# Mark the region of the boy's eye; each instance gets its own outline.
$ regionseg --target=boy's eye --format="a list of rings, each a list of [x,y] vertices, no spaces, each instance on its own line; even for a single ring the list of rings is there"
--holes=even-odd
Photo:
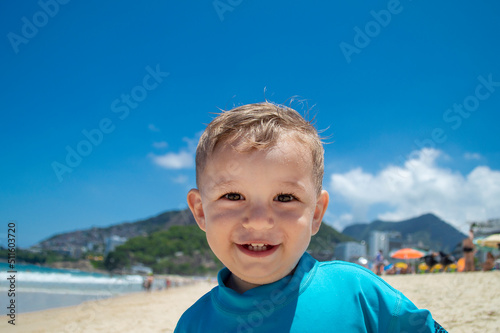
[[[291,194],[280,194],[276,196],[276,201],[285,202],[289,202],[295,200],[295,197]]]
[[[234,201],[240,200],[242,199],[242,195],[238,193],[228,193],[224,195],[223,198],[225,198],[229,200]]]

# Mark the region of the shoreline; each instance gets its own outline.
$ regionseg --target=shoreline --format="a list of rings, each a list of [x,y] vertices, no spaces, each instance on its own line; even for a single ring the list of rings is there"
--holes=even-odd
[[[49,264],[41,263],[33,263],[29,262],[21,261],[16,262],[16,265],[35,266],[41,268],[49,268],[67,270],[77,270],[86,273],[97,273],[107,275],[111,274],[109,271],[96,268],[93,267],[88,259],[80,259],[82,260],[68,261],[56,261]],[[0,263],[3,263],[7,264],[9,262],[5,259],[0,259]]]
[[[16,328],[24,332],[122,332],[135,331],[156,332],[172,332],[181,314],[198,299],[216,285],[215,281],[201,280],[193,280],[193,284],[167,289],[127,294],[100,300],[87,301],[79,305],[20,314],[16,315]],[[495,332],[500,326],[500,270],[491,272],[445,273],[382,276],[384,280],[407,296],[417,307],[427,309],[431,312],[434,319],[450,332]],[[10,327],[5,316],[0,325],[0,332]]]
[[[52,268],[29,264],[16,265],[16,271],[8,274],[9,267],[5,264],[1,264],[2,268],[0,275],[1,280],[8,280],[6,284],[2,283],[0,287],[1,294],[0,299],[6,307],[6,316],[13,319],[21,315],[53,309],[61,309],[82,304],[89,301],[97,301],[145,291],[144,282],[147,276],[135,275],[114,275],[86,272],[76,269]],[[189,285],[200,278],[183,276],[171,274],[157,274],[150,289],[155,291]]]
[[[214,287],[214,284],[204,281],[200,281],[193,284],[162,290],[136,292],[98,300],[86,301],[78,305],[17,314],[14,327],[24,332],[125,332],[135,331],[156,332],[172,332],[182,313],[200,297]],[[0,331],[6,331],[13,328],[7,321],[9,317],[5,318],[0,324]]]

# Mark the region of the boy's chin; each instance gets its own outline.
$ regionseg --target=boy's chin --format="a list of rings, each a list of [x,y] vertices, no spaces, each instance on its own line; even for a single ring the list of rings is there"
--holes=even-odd
[[[252,275],[241,276],[231,273],[230,280],[232,280],[231,282],[238,286],[238,288],[245,289],[245,291],[259,286],[264,285],[270,284],[278,281],[285,277],[293,274],[295,270],[296,266],[295,266],[286,273],[284,272],[280,274],[279,273],[271,275],[264,275],[266,274],[256,275],[252,276]]]

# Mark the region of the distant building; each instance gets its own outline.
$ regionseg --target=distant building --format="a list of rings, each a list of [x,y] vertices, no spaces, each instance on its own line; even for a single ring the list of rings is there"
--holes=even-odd
[[[118,246],[124,244],[127,240],[127,238],[118,236],[116,235],[112,235],[114,236],[108,237],[106,238],[105,243],[105,255],[112,251]]]
[[[356,242],[345,242],[338,244],[335,248],[335,259],[340,260],[352,262],[356,261],[360,257],[366,257],[366,248],[365,244],[363,244]]]
[[[375,258],[380,249],[384,253],[382,254],[387,255],[389,252],[389,240],[388,233],[380,231],[371,231],[369,237],[369,248],[368,255],[371,259]]]
[[[407,245],[409,241],[408,237],[405,245],[405,241],[404,243],[400,232],[390,232],[388,233],[389,251],[397,250],[400,249],[404,247],[410,247]],[[409,236],[410,238],[410,242],[411,240],[411,236]]]
[[[472,222],[471,226],[474,232],[474,238],[477,239],[485,238],[492,234],[496,234],[500,233],[500,219],[490,219],[486,221],[476,222]],[[475,255],[481,262],[485,262],[488,252],[492,252],[494,256],[498,254],[498,249],[486,248],[480,247],[476,247],[477,251]],[[461,256],[463,252],[462,247],[460,243],[456,252],[454,253],[458,256]]]
[[[500,219],[491,219],[487,221],[477,222],[470,223],[473,225],[474,235],[474,237],[486,237],[489,235],[493,234],[500,233]]]
[[[401,233],[396,231],[383,232],[381,231],[372,231],[369,236],[369,247],[368,256],[373,259],[378,254],[379,250],[382,250],[384,256],[387,257],[390,252],[401,248],[406,246],[403,241]]]

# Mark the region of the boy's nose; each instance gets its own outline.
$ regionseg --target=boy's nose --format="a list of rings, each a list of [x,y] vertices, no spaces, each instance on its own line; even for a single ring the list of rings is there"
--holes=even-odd
[[[274,226],[274,222],[273,218],[268,210],[262,206],[257,207],[252,207],[247,213],[243,220],[243,226],[248,229],[263,230],[270,229]]]

